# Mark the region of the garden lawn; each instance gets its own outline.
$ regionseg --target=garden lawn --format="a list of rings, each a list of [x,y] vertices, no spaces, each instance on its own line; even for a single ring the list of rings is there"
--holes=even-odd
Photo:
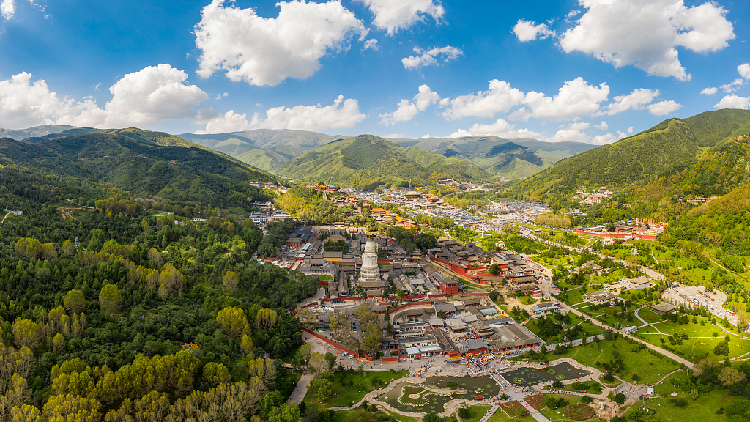
[[[467,418],[461,418],[461,422],[478,422],[486,413],[492,406],[470,406],[471,416]],[[502,410],[497,410],[500,411]]]
[[[706,322],[704,326],[699,323],[695,324],[691,320],[690,324],[677,324],[667,320],[638,330],[637,336],[652,344],[671,349],[681,356],[690,360],[704,356],[708,356],[714,359],[722,360],[728,357],[723,355],[718,356],[713,353],[713,349],[722,342],[727,334],[717,325]],[[733,358],[750,353],[750,340],[745,340],[730,334],[729,351],[728,358]],[[671,345],[668,338],[677,334],[685,334],[690,337],[681,344]],[[662,337],[666,339],[664,343],[660,342]],[[663,333],[663,335],[648,333]],[[714,337],[715,332],[718,336]]]
[[[740,400],[740,398],[729,396],[725,390],[719,390],[706,394],[702,394],[697,401],[691,399],[688,394],[678,391],[678,397],[666,397],[653,399],[646,401],[647,407],[656,411],[656,420],[663,422],[723,422],[728,420],[725,414],[715,414],[720,407],[726,407],[734,400]],[[670,403],[670,400],[684,398],[688,403],[686,407],[680,408]],[[626,414],[626,419],[629,420],[627,416],[635,410],[632,406]]]
[[[604,340],[576,347],[569,348],[565,354],[556,355],[551,352],[548,356],[551,361],[560,358],[571,358],[584,365],[596,367],[595,362],[607,362],[614,359],[613,351],[617,350],[624,362],[624,371],[617,376],[631,382],[633,373],[638,373],[640,377],[639,383],[651,384],[657,382],[662,376],[679,368],[679,364],[663,356],[650,354],[650,349],[636,350],[634,345],[621,337],[614,341]]]
[[[313,396],[309,391],[305,398],[306,402],[315,404],[329,408],[332,407],[343,407],[348,406],[352,403],[356,403],[364,397],[368,392],[376,390],[381,387],[373,387],[373,380],[381,382],[384,387],[394,380],[401,378],[407,375],[409,371],[378,371],[366,372],[362,375],[355,371],[343,371],[335,373],[332,388],[332,395],[329,399],[322,402]],[[348,382],[352,382],[351,386]]]
[[[648,308],[644,308],[639,311],[638,315],[644,320],[648,323],[653,323],[663,321],[664,317],[660,315],[655,313],[650,309]]]
[[[502,410],[498,410],[489,418],[487,422],[536,422],[534,418],[529,415],[521,417],[508,417]]]
[[[564,407],[560,407],[556,409],[552,409],[546,408],[540,412],[551,421],[556,422],[568,422],[574,420],[567,417],[563,414]],[[573,404],[580,403],[580,396],[575,396],[559,394],[544,394],[545,398],[548,397],[559,398],[563,398],[568,401],[568,405]],[[593,421],[598,419],[594,417],[586,420]]]

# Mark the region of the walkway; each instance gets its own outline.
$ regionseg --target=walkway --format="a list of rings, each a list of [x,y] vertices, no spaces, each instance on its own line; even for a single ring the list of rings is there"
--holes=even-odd
[[[643,324],[638,328],[642,328],[645,327],[649,325],[645,320],[640,317],[638,313],[643,307],[640,308],[634,311],[634,314],[636,318],[640,320]]]
[[[667,350],[656,346],[641,339],[628,334],[622,334],[623,337],[631,339],[638,342],[655,351],[691,369],[694,369],[694,364],[691,362]],[[598,320],[587,315],[561,302],[560,301],[559,305],[578,316],[586,319],[596,325],[611,331],[616,332],[617,330],[603,323]]]
[[[313,374],[308,372],[308,373],[302,375],[295,388],[289,400],[298,405],[302,402],[307,392],[310,383],[314,377]]]

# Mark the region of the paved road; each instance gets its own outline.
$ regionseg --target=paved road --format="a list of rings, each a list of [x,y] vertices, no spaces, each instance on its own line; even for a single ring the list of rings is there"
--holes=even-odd
[[[306,394],[309,384],[313,378],[312,374],[308,372],[301,377],[290,398],[290,400],[296,404],[300,404],[304,398]]]
[[[634,336],[627,334],[621,334],[625,337],[634,340],[659,353],[691,369],[694,369],[694,364],[691,362],[669,351],[654,345]],[[616,331],[614,328],[607,325],[598,320],[591,317],[561,302],[560,301],[559,305],[578,316],[587,320],[598,326],[609,330]]]

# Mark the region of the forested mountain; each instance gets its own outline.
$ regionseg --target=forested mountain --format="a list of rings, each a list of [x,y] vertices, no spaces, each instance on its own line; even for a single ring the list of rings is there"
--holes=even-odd
[[[612,144],[593,149],[560,161],[551,168],[535,175],[519,183],[515,189],[523,195],[537,199],[568,195],[583,186],[591,188],[607,185],[611,188],[623,188],[634,182],[646,182],[675,166],[682,166],[696,160],[704,151],[721,144],[730,139],[750,132],[750,110],[724,109],[716,111],[710,111],[685,119],[669,119],[650,129]]]
[[[562,159],[592,149],[595,145],[573,142],[565,142],[555,143],[538,141],[534,139],[514,139],[510,140],[493,136],[485,137],[478,137],[449,138],[403,139],[389,139],[399,145],[421,149],[450,158],[457,158],[465,160],[477,165],[492,175],[514,179],[527,177],[551,166]]]
[[[0,128],[0,138],[9,138],[17,140],[22,140],[31,137],[40,137],[55,133],[57,133],[75,128],[73,126],[63,125],[43,125],[41,126],[31,127],[26,129],[14,130]]]
[[[154,196],[177,201],[201,202],[204,206],[250,208],[249,203],[263,197],[258,189],[247,184],[252,181],[274,181],[274,177],[232,158],[167,134],[130,128],[121,130],[98,131],[81,135],[66,136],[54,135],[49,139],[33,139],[34,143],[0,138],[0,162],[22,166],[98,182],[107,182],[118,188],[129,191],[136,195]]]
[[[413,147],[446,157],[468,161],[480,167],[493,176],[512,178],[513,179],[527,177],[549,167],[559,160],[592,149],[594,145],[572,142],[551,143],[528,139],[515,139],[511,140],[495,137],[464,137],[460,138],[435,138],[417,139],[395,138],[388,140],[404,147]],[[180,137],[225,153],[266,171],[276,171],[291,159],[342,137],[305,131],[260,129],[233,133],[204,135],[183,133]]]
[[[468,162],[454,158],[448,158],[415,148],[401,147],[385,139],[370,135],[362,135],[357,137],[335,141],[296,157],[278,171],[282,174],[291,178],[312,182],[321,182],[370,189],[382,184],[401,184],[411,180],[417,184],[434,184],[438,179],[450,177],[462,180],[485,180],[491,177],[487,172]]]
[[[274,171],[293,158],[338,138],[326,134],[297,130],[280,130],[258,129],[231,133],[219,134],[183,134],[179,137],[224,153],[237,158],[251,165],[267,171]]]

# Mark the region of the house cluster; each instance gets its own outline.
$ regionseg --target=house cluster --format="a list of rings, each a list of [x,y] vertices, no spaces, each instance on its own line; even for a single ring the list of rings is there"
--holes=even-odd
[[[655,240],[659,234],[663,233],[668,226],[668,223],[661,222],[657,222],[652,219],[643,219],[637,218],[629,220],[616,222],[614,227],[608,227],[604,225],[589,227],[578,227],[573,230],[574,233],[591,235],[604,238],[628,240],[640,239],[647,240]]]
[[[598,204],[602,202],[602,200],[611,198],[613,196],[614,192],[610,190],[605,187],[601,187],[597,189],[589,190],[584,187],[576,191],[576,194],[573,199],[585,204],[591,205]]]
[[[632,278],[624,278],[620,279],[616,282],[611,284],[605,284],[605,290],[619,294],[624,291],[629,290],[641,290],[649,288],[655,285],[652,279],[644,275],[638,277]]]
[[[292,217],[288,214],[275,208],[272,202],[269,201],[265,202],[259,202],[257,201],[252,203],[253,208],[257,208],[257,211],[250,213],[247,218],[251,219],[255,224],[261,228],[265,227],[266,223],[277,221],[283,221]]]
[[[540,347],[542,342],[538,337],[494,306],[486,295],[463,295],[456,298],[438,297],[421,306],[408,307],[392,313],[390,319],[393,329],[393,335],[387,339],[389,352],[398,350],[399,356],[414,358],[435,354],[462,355],[475,355],[487,353],[519,354]]]
[[[365,297],[381,297],[389,298],[446,294],[458,294],[462,287],[455,278],[440,270],[439,266],[428,260],[422,251],[416,250],[410,254],[393,238],[383,237],[354,228],[342,229],[335,226],[299,226],[286,239],[284,252],[273,262],[277,265],[309,275],[318,276],[321,284],[326,290],[328,299],[341,303]]]
[[[284,193],[288,190],[284,186],[271,182],[249,182],[249,185],[253,186],[260,189],[265,189],[277,191],[280,193]]]
[[[542,297],[542,292],[539,287],[539,283],[544,276],[543,268],[529,259],[525,255],[506,252],[488,252],[473,243],[464,245],[454,240],[446,238],[439,238],[437,247],[429,250],[428,255],[433,262],[452,272],[471,279],[478,283],[507,283],[507,287],[512,290],[519,290],[523,293],[538,297]],[[495,273],[490,272],[494,264]]]
[[[381,351],[384,355],[418,359],[423,357],[435,355],[478,355],[492,352],[511,355],[520,354],[532,349],[538,351],[542,343],[538,337],[494,306],[485,292],[456,295],[451,297],[442,295],[389,308],[385,306],[383,301],[374,298],[352,304],[333,304],[314,306],[307,308],[313,316],[314,329],[324,332],[330,330],[330,321],[338,314],[344,314],[351,325],[349,328],[354,336],[358,338],[362,336],[357,319],[356,307],[365,306],[373,312],[383,315],[390,325],[390,329],[385,330],[381,342]]]
[[[498,225],[517,222],[526,223],[534,223],[534,217],[538,215],[549,213],[551,209],[545,204],[536,202],[516,201],[501,201],[499,202],[492,202],[485,210],[486,212],[495,215],[493,222]]]

